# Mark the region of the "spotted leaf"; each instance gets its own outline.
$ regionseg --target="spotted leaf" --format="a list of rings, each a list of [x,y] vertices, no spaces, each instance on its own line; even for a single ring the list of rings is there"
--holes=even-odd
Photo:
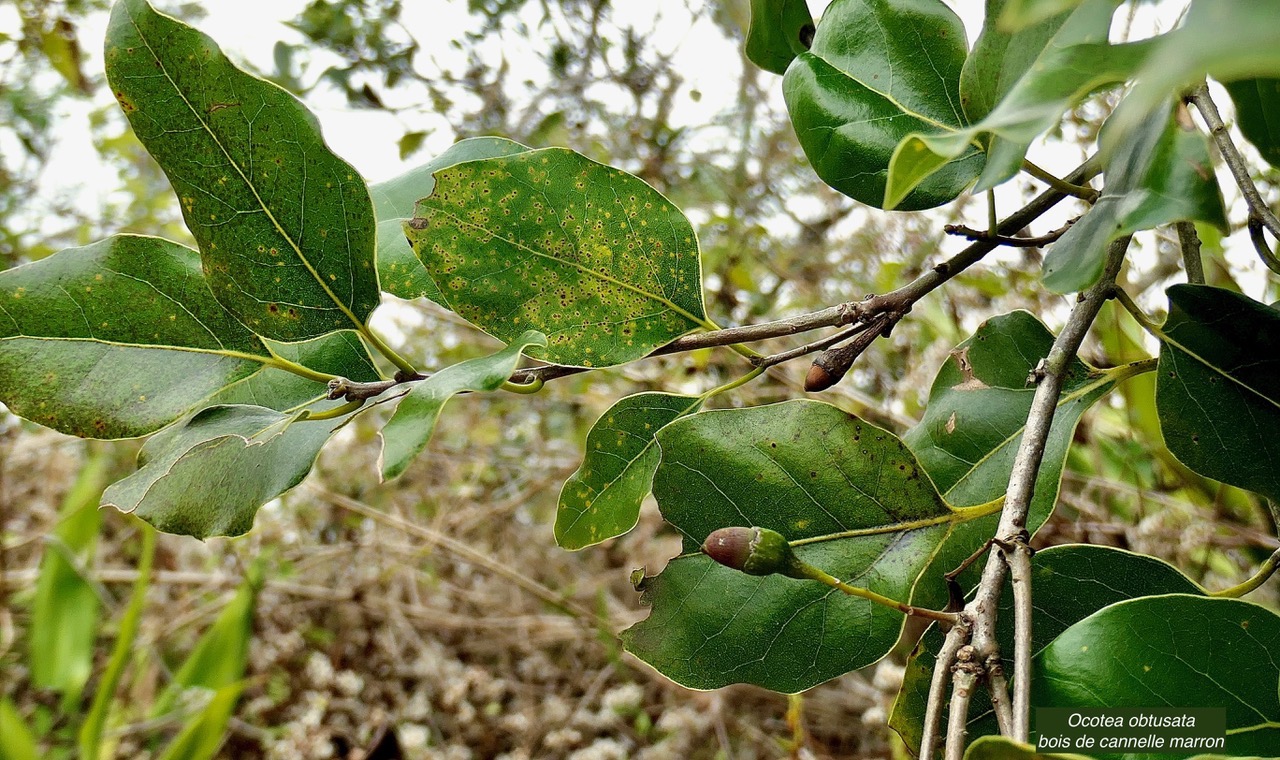
[[[612,366],[637,359],[688,331],[706,325],[698,245],[691,224],[671,202],[636,177],[592,161],[568,149],[552,148],[466,163],[437,171],[434,191],[418,203],[416,216],[406,224],[406,233],[417,255],[440,288],[437,301],[506,343],[532,328],[548,336],[548,347],[531,351],[533,356],[558,364],[588,367]]]
[[[106,42],[106,76],[136,135],[165,172],[178,196],[187,225],[196,239],[215,296],[246,325],[262,336],[284,341],[304,340],[343,328],[361,328],[381,298],[374,263],[375,230],[372,203],[362,177],[324,144],[316,119],[293,95],[234,66],[210,37],[151,8],[145,0],[121,0],[113,7]]]

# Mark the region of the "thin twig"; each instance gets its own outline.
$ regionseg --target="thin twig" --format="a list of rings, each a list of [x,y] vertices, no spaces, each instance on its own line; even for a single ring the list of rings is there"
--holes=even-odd
[[[771,355],[765,356],[755,362],[759,368],[768,368],[805,355],[826,349],[843,342],[867,330],[871,326],[867,324],[858,324],[840,331],[824,338],[786,351]]]
[[[998,655],[986,663],[986,675],[989,686],[989,690],[999,731],[1003,736],[1016,736],[1014,712],[1009,700],[1009,689],[1002,661]]]
[[[1177,234],[1183,261],[1189,283],[1202,284],[1206,282],[1201,253],[1201,242],[1198,236],[1194,223],[1186,220],[1175,223],[1174,227]]]
[[[1008,563],[1013,595],[1014,613],[1014,673],[1018,674],[1019,687],[1023,681],[1029,682],[1031,673],[1032,599],[1031,550],[1027,543],[1021,541],[1012,545],[1008,551],[1002,550]],[[1015,688],[1013,694],[1014,701],[1012,715],[1012,737],[1019,742],[1027,742],[1029,736],[1030,688]]]
[[[914,303],[997,248],[999,243],[986,239],[976,241],[955,255],[922,274],[910,283],[889,293],[825,308],[814,312],[765,323],[727,328],[683,336],[647,355],[654,357],[699,349],[749,343],[789,336],[824,328],[866,323],[885,313],[907,314]],[[425,379],[426,374],[402,374],[391,380],[363,384],[340,378],[330,383],[329,398],[352,401],[372,398],[399,384]],[[1022,229],[1067,197],[1061,190],[1049,189],[998,224],[997,235],[1009,236]],[[587,368],[554,365],[518,369],[510,378],[512,382],[526,384],[538,379],[545,381],[591,371]],[[1096,156],[1085,161],[1066,178],[1069,183],[1086,183],[1101,171]],[[757,365],[767,357],[753,359]]]
[[[1097,201],[1099,194],[1097,190],[1084,184],[1088,180],[1078,181],[1069,176],[1065,179],[1061,179],[1030,161],[1023,159],[1022,169],[1051,187],[1065,193],[1082,199],[1091,204]]]
[[[961,236],[973,241],[990,241],[1002,246],[1024,248],[1039,247],[1053,243],[1063,236],[1080,217],[1076,217],[1070,220],[1062,227],[1040,236],[1032,237],[1023,237],[999,235],[992,235],[986,231],[978,230],[964,225],[950,224],[943,226],[946,234]]]
[[[1026,523],[1033,493],[1068,365],[1076,355],[1088,330],[1104,303],[1113,294],[1115,279],[1123,262],[1131,238],[1125,236],[1109,245],[1102,278],[1081,296],[1064,326],[1034,374],[1037,386],[1021,442],[1015,457],[1000,521],[995,534],[997,544],[1026,544]],[[1008,565],[1004,552],[990,552],[980,583],[963,614],[974,622],[970,642],[982,661],[1000,655],[995,630],[999,601]],[[1014,671],[1015,725],[1021,720],[1016,713],[1030,702],[1030,672]],[[1029,662],[1030,637],[1026,635],[1015,639],[1015,662]],[[948,725],[948,748],[957,740],[953,732],[963,732],[963,726]],[[959,625],[948,633],[948,639],[958,638]],[[1031,593],[1029,577],[1024,590]]]
[[[945,760],[963,760],[967,735],[967,724],[970,700],[980,677],[981,667],[978,661],[978,655],[972,646],[963,646],[957,654],[957,661],[953,678],[953,689],[948,720],[948,728],[945,746]]]
[[[1280,274],[1280,259],[1275,254],[1266,240],[1263,222],[1256,217],[1251,216],[1247,224],[1249,235],[1257,253],[1265,266],[1273,272]]]
[[[968,622],[962,618],[950,631],[939,651],[931,678],[931,684],[927,697],[920,751],[920,760],[932,760],[940,737],[940,726],[942,713],[947,694],[947,683],[951,675],[951,670],[961,646],[966,646],[970,630]]]

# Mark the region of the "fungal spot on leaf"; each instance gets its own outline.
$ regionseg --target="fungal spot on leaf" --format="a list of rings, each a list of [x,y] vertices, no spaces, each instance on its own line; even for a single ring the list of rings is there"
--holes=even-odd
[[[949,434],[954,433],[956,426],[956,413],[953,411],[944,426],[945,431]]]

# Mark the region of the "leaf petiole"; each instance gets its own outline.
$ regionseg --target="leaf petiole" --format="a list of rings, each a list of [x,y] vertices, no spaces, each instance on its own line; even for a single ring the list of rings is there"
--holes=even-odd
[[[700,398],[704,401],[714,396],[724,393],[742,386],[764,373],[767,369],[763,367],[758,367],[739,378],[711,389],[702,394]]]
[[[1280,548],[1268,558],[1253,576],[1238,585],[1210,593],[1210,596],[1216,597],[1239,598],[1257,589],[1270,579],[1280,567]]]
[[[334,419],[345,416],[360,409],[365,403],[365,399],[357,399],[337,407],[317,413],[312,413],[309,411],[303,411],[297,419],[297,422]]]
[[[868,600],[874,603],[891,608],[910,616],[926,618],[948,626],[956,624],[960,619],[957,614],[912,606],[861,587],[852,586],[819,569],[802,562],[800,570],[807,578],[821,582],[848,595]]]
[[[369,342],[375,350],[397,367],[400,371],[415,377],[418,373],[415,367],[407,360],[401,356],[384,341],[379,335],[366,325],[362,325],[359,331]]]
[[[1080,198],[1090,203],[1095,202],[1099,196],[1098,191],[1085,185],[1079,185],[1073,184],[1056,176],[1028,160],[1023,160],[1022,169],[1035,178],[1047,184],[1053,189],[1068,195]]]
[[[506,381],[501,385],[501,390],[519,394],[530,395],[538,393],[544,387],[544,379],[536,377],[532,381],[525,383],[519,383],[510,381]]]

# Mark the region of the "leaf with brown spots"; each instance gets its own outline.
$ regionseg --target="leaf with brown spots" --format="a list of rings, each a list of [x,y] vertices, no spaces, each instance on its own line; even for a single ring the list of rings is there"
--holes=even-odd
[[[904,617],[899,612],[836,591],[822,584],[780,576],[751,576],[718,564],[697,550],[710,533],[724,527],[762,527],[782,533],[802,560],[850,583],[896,599],[907,599],[933,553],[955,527],[998,508],[998,504],[971,510],[956,510],[945,502],[908,449],[895,436],[825,403],[794,401],[760,407],[704,412],[673,421],[656,434],[662,457],[652,485],[664,518],[684,536],[684,554],[670,561],[658,576],[644,580],[645,600],[654,607],[648,618],[622,633],[626,648],[678,683],[705,690],[743,681],[781,692],[798,692],[881,659],[898,640]]]
[[[210,37],[151,8],[144,0],[119,0],[112,10],[105,49],[107,78],[137,136],[165,172],[177,194],[186,223],[196,239],[214,295],[245,324],[260,335],[282,341],[305,340],[342,328],[362,328],[381,298],[375,266],[375,221],[369,193],[359,173],[325,146],[315,117],[291,94],[234,66]]]
[[[69,434],[93,438],[129,438],[148,434],[177,419],[219,390],[251,376],[273,360],[267,346],[227,312],[213,297],[195,251],[160,238],[120,235],[80,248],[65,250],[36,262],[0,273],[0,399],[20,416]]]
[[[416,216],[405,225],[413,249],[441,290],[431,297],[506,343],[531,328],[546,334],[550,345],[531,354],[555,364],[600,368],[629,362],[694,329],[707,326],[701,288],[698,241],[688,220],[669,200],[637,178],[566,149],[552,148],[469,162],[438,171],[433,193],[419,202]]]
[[[1035,316],[1022,310],[988,319],[971,337],[952,350],[935,378],[923,419],[902,437],[947,500],[957,506],[981,505],[1004,495],[1036,389],[1027,376],[1048,353],[1054,337]],[[1114,386],[1114,381],[1077,359],[1069,365],[1034,492],[1027,527],[1034,533],[1048,518],[1056,501],[1063,467],[1076,424],[1087,409]],[[943,605],[949,596],[940,575],[955,568],[994,534],[998,514],[958,526],[933,559],[927,579],[914,590],[913,603],[923,606]],[[982,563],[959,580],[966,585],[975,580]]]

